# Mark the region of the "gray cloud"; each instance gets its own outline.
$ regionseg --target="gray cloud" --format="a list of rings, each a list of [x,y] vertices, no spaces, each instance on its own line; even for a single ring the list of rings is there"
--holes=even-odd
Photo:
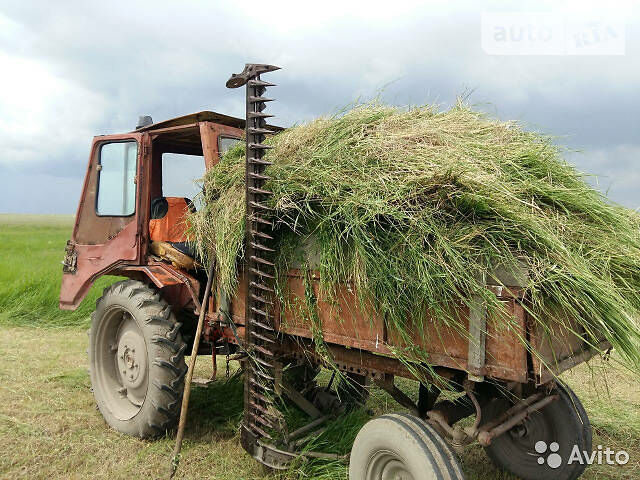
[[[207,108],[233,115],[242,115],[243,95],[223,87],[228,74],[239,71],[246,61],[267,61],[285,67],[272,77],[279,85],[274,106],[279,123],[288,125],[336,110],[359,97],[381,95],[384,100],[398,105],[432,103],[452,104],[457,95],[473,89],[470,100],[499,118],[519,120],[534,128],[559,137],[558,142],[586,151],[569,157],[582,170],[607,176],[598,183],[613,199],[631,207],[640,206],[637,154],[640,66],[638,60],[637,11],[627,10],[627,55],[616,57],[502,57],[485,55],[480,46],[480,14],[484,11],[499,11],[513,8],[497,2],[424,5],[420,2],[396,5],[352,2],[326,2],[311,11],[301,2],[273,3],[258,13],[238,3],[211,5],[207,2],[97,2],[75,1],[61,3],[0,1],[0,211],[67,213],[75,211],[92,135],[132,130],[138,114],[147,113],[160,120]],[[522,3],[523,11],[548,9],[551,2]]]

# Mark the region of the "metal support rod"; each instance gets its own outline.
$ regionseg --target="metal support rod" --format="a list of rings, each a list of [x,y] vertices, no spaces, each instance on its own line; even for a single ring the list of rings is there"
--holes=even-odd
[[[419,410],[416,404],[401,390],[394,384],[394,376],[391,374],[385,374],[383,378],[375,380],[374,381],[377,385],[391,395],[394,400],[402,406],[410,410],[411,414],[415,416],[419,416]]]
[[[542,409],[559,398],[559,395],[551,395],[529,406],[504,423],[496,427],[489,431],[483,430],[478,433],[478,441],[481,445],[486,446],[490,445],[493,439],[508,431],[526,419],[528,415]]]
[[[183,440],[186,421],[191,388],[191,384],[199,346],[200,339],[202,334],[203,325],[215,271],[215,258],[210,265],[207,282],[200,310],[196,332],[192,349],[190,361],[186,375],[178,428],[175,445],[170,465],[169,478],[173,478],[179,463],[179,457]]]
[[[217,354],[215,342],[212,346],[212,371],[211,380],[215,380],[217,376]]]
[[[316,427],[328,420],[330,417],[329,415],[325,415],[320,417],[290,433],[288,437],[289,440],[292,440],[299,436],[304,434],[309,431],[313,430]]]
[[[544,398],[544,394],[539,392],[532,395],[522,400],[509,409],[497,418],[485,424],[481,429],[487,431],[494,428],[508,420],[511,416],[517,414],[522,410]]]

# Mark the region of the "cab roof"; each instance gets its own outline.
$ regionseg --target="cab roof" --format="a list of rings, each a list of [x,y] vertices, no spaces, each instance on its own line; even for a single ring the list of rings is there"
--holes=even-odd
[[[245,129],[245,120],[240,118],[230,116],[210,111],[203,111],[194,113],[159,122],[133,130],[136,132],[140,132],[151,131],[166,128],[182,126],[206,121],[241,129]],[[269,125],[268,127],[279,132],[283,128]]]

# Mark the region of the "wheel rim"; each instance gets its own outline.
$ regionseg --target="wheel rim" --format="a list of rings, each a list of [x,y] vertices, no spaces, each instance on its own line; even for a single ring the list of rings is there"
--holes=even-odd
[[[145,400],[148,386],[148,358],[146,344],[142,333],[131,313],[122,307],[114,306],[106,312],[97,331],[95,342],[95,364],[97,385],[104,403],[114,416],[120,420],[129,420],[139,412]]]
[[[372,455],[369,461],[367,469],[366,480],[414,480],[414,478],[400,457],[390,451],[378,451]]]

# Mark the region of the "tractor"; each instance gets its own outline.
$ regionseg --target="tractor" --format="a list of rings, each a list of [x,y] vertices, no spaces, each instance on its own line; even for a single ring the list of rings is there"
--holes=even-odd
[[[539,443],[553,445],[560,457],[567,459],[572,448],[591,452],[592,432],[587,414],[572,390],[557,379],[559,374],[608,348],[606,342],[593,349],[565,322],[542,332],[527,316],[524,277],[507,272],[495,272],[500,282],[487,281],[487,287],[503,302],[515,328],[501,331],[481,303],[458,307],[468,326],[468,335],[440,328],[433,337],[437,342],[414,338],[433,360],[429,365],[401,362],[391,354],[397,341],[383,319],[362,310],[353,285],[337,285],[339,305],[318,301],[318,318],[322,326],[323,349],[331,355],[333,372],[340,379],[319,389],[314,381],[327,360],[317,349],[312,326],[302,320],[282,322],[281,317],[296,318],[274,295],[272,249],[273,222],[264,202],[270,194],[263,186],[268,179],[265,137],[282,129],[270,124],[265,91],[273,85],[261,77],[279,68],[263,64],[247,64],[243,72],[232,76],[226,84],[231,88],[245,87],[246,115],[244,120],[207,110],[156,123],[142,116],[133,132],[94,137],[72,235],[66,246],[59,308],[70,310],[77,308],[96,279],[104,275],[125,277],[105,289],[91,317],[88,352],[92,389],[99,409],[108,425],[120,432],[144,438],[162,435],[176,427],[188,379],[185,355],[212,355],[214,374],[217,354],[239,362],[244,378],[244,413],[241,428],[241,445],[255,460],[275,469],[283,469],[300,456],[332,458],[328,453],[300,450],[301,440],[321,430],[324,423],[341,415],[354,404],[364,404],[371,384],[389,393],[404,413],[390,413],[371,419],[358,433],[349,456],[349,473],[352,480],[411,479],[464,479],[456,452],[472,442],[480,442],[496,465],[524,479],[574,480],[583,473],[583,464],[567,464],[554,468],[540,461]],[[230,297],[215,289],[215,269],[203,266],[186,231],[185,216],[198,207],[192,180],[217,167],[225,151],[238,142],[246,142],[246,217],[245,252],[236,294]],[[297,406],[310,420],[302,427],[290,432],[276,405],[283,398]],[[304,298],[304,272],[293,268],[287,275],[290,296]],[[443,394],[434,374],[456,387],[457,400]],[[412,380],[417,389],[417,402],[402,387],[395,377]],[[533,356],[518,339],[525,338],[543,356]],[[312,275],[312,286],[317,286],[318,276]]]

